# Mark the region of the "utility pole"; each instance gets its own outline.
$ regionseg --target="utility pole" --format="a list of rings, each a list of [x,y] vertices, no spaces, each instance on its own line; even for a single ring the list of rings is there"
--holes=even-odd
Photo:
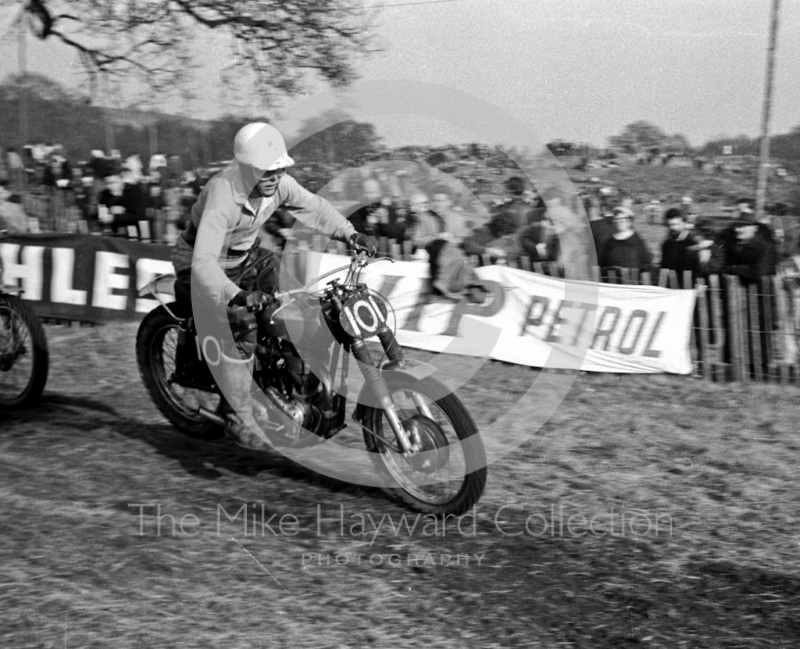
[[[769,126],[771,111],[776,44],[779,18],[780,0],[773,0],[771,24],[768,49],[762,120],[758,182],[756,198],[756,216],[759,220],[763,219],[765,210],[767,189],[769,154]]]
[[[106,143],[106,150],[109,156],[111,155],[111,151],[115,149],[114,128],[113,120],[110,114],[111,110],[109,106],[111,95],[109,88],[109,81],[107,77],[104,78],[105,86],[105,100],[103,109]]]
[[[24,2],[19,16],[18,27],[18,71],[19,131],[18,135],[20,142],[20,155],[26,143],[28,145],[28,90],[27,67],[27,24],[28,22]]]

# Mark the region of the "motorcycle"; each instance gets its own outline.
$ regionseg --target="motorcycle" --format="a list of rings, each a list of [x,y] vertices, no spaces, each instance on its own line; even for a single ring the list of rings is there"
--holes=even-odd
[[[20,287],[3,285],[3,263],[0,257],[0,409],[21,409],[34,407],[38,404],[47,381],[49,366],[48,346],[43,325],[35,313],[20,297],[23,291]],[[0,238],[6,233],[2,231]]]
[[[324,274],[303,287],[276,293],[278,301],[261,320],[253,379],[259,390],[253,397],[268,400],[290,423],[266,434],[275,446],[305,447],[325,442],[347,427],[347,412],[351,409],[385,494],[424,514],[459,515],[469,510],[483,494],[487,475],[485,450],[477,426],[460,399],[431,375],[431,367],[406,359],[389,324],[390,303],[358,280],[364,267],[387,258],[370,258],[362,251],[352,251],[349,264]],[[157,408],[178,430],[194,438],[208,440],[222,437],[224,421],[220,415],[223,398],[208,365],[211,346],[199,340],[194,317],[174,297],[174,275],[155,276],[140,292],[140,296],[155,298],[161,304],[145,316],[138,330],[136,347],[138,364],[144,384]],[[324,360],[303,359],[279,314],[291,305],[313,312],[335,341]],[[347,380],[352,356],[366,379],[354,406],[347,397]],[[347,270],[346,278],[329,280],[321,290],[322,280]],[[379,361],[375,361],[376,336],[383,351]]]

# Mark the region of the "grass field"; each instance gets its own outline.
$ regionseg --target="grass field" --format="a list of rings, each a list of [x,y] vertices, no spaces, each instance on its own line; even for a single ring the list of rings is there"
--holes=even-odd
[[[580,375],[551,421],[521,448],[490,468],[487,490],[474,513],[443,527],[397,531],[351,526],[359,517],[412,522],[414,514],[386,500],[379,492],[321,478],[279,456],[240,451],[226,442],[201,443],[182,436],[161,418],[142,389],[133,354],[136,324],[123,324],[91,329],[48,327],[52,368],[43,404],[37,412],[0,413],[0,644],[5,647],[537,647],[796,647],[800,636],[800,492],[798,485],[800,400],[796,388],[708,384],[683,377]],[[486,425],[503,412],[531,382],[532,370],[491,362],[459,393],[480,424]],[[275,514],[270,527],[243,528],[242,519],[227,521],[246,504],[259,522]]]

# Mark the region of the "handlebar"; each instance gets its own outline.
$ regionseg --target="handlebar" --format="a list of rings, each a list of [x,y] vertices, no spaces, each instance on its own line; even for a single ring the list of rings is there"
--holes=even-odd
[[[343,283],[345,285],[353,284],[355,272],[360,268],[363,268],[369,265],[383,261],[396,262],[392,257],[371,257],[364,251],[354,251],[349,264],[336,268],[317,277],[303,287],[286,291],[279,291],[275,293],[275,297],[282,299],[297,294],[310,292],[310,288],[326,278],[346,270],[348,273]]]

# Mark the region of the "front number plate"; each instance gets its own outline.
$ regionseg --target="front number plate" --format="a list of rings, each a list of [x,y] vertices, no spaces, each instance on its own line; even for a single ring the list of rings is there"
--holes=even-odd
[[[374,336],[385,326],[387,321],[388,309],[383,298],[379,295],[363,290],[356,293],[343,302],[339,320],[342,327],[350,336],[360,339],[366,339]]]

